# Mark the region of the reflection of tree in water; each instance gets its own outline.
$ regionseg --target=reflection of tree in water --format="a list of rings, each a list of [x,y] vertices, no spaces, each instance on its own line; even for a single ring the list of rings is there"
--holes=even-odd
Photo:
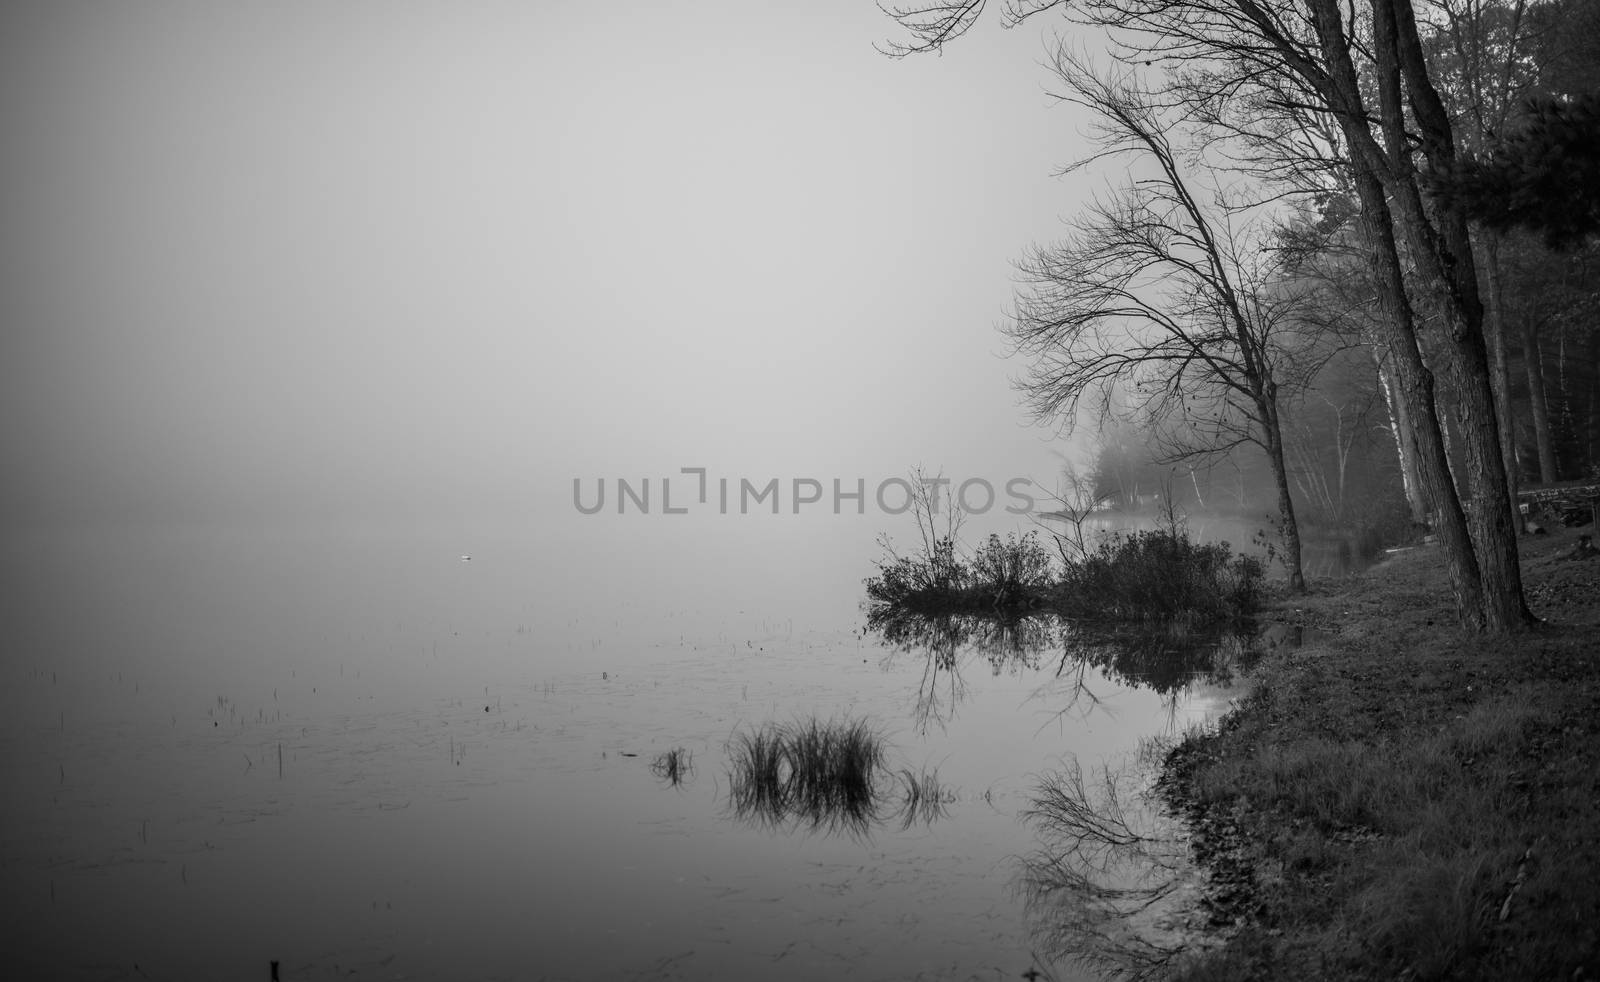
[[[1052,684],[1039,694],[1064,700],[1063,711],[1099,702],[1088,686],[1091,667],[1113,681],[1175,697],[1197,681],[1225,684],[1255,661],[1259,651],[1254,632],[1220,633],[1195,632],[1181,625],[1125,627],[1086,626],[1052,615],[989,617],[970,615],[931,616],[873,611],[868,617],[868,627],[900,651],[922,654],[925,658],[913,716],[920,731],[932,723],[947,724],[966,691],[961,669],[978,657],[986,661],[995,675],[1004,670],[1052,671]]]
[[[1148,788],[1166,747],[1152,742],[1128,769],[1085,773],[1075,760],[1041,780],[1023,817],[1035,833],[1037,848],[1020,862],[1017,880],[1036,942],[1051,961],[1082,961],[1121,978],[1155,978],[1191,939],[1175,921],[1198,895],[1198,879],[1186,862],[1187,848],[1179,822],[1166,814]],[[993,670],[1035,671],[1047,676],[1032,698],[1061,707],[1058,713],[1091,712],[1099,700],[1089,686],[1097,679],[1154,690],[1175,713],[1181,696],[1196,684],[1228,685],[1257,661],[1264,650],[1301,644],[1301,630],[1280,625],[1222,633],[1198,632],[1182,627],[1083,625],[1050,614],[1007,619],[964,615],[869,615],[868,626],[897,650],[924,657],[914,714],[919,729],[949,720],[966,691],[960,672],[979,657]]]
[[[1052,961],[1077,961],[1121,978],[1153,978],[1184,946],[1183,928],[1174,922],[1195,879],[1187,870],[1186,847],[1179,826],[1144,789],[1157,756],[1147,752],[1133,768],[1086,774],[1075,760],[1042,778],[1023,817],[1035,833],[1036,849],[1020,860],[1016,883],[1024,898],[1030,930],[1036,943]]]
[[[1179,822],[1166,814],[1148,788],[1166,747],[1151,742],[1129,769],[1085,773],[1076,760],[1041,780],[1023,817],[1035,833],[1037,848],[1021,860],[1016,883],[1025,900],[1031,929],[1042,953],[1053,961],[1081,961],[1120,978],[1156,978],[1182,948],[1195,943],[1178,920],[1198,896],[1198,878],[1187,862],[1187,845]],[[1154,690],[1175,713],[1181,696],[1197,683],[1226,685],[1253,665],[1265,649],[1300,644],[1298,630],[1277,626],[1220,633],[1197,632],[1185,627],[1086,625],[1050,615],[1005,618],[874,614],[867,623],[889,646],[924,657],[914,715],[919,729],[949,720],[966,691],[960,672],[978,658],[987,661],[992,670],[1035,671],[1047,676],[1033,698],[1060,706],[1059,713],[1090,712],[1099,701],[1089,686],[1097,679]]]

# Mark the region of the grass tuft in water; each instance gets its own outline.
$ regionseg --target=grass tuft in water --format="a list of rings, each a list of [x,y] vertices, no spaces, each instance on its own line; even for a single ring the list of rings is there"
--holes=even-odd
[[[862,720],[822,723],[814,718],[789,730],[788,739],[791,810],[813,828],[865,828],[876,816],[877,801],[875,779],[884,766],[883,740]]]
[[[782,729],[769,724],[761,729],[737,733],[731,740],[728,753],[730,770],[730,803],[738,815],[767,824],[781,824],[788,812],[787,769]]]
[[[663,781],[674,787],[680,786],[694,774],[692,753],[683,747],[676,747],[658,755],[650,766],[653,774]]]
[[[730,805],[737,816],[775,827],[793,823],[816,830],[862,834],[878,819],[887,769],[885,741],[865,720],[823,721],[814,718],[788,725],[772,724],[734,734],[729,743]]]

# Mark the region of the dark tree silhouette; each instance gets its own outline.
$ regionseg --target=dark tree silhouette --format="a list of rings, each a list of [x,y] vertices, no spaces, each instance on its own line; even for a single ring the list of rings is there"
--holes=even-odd
[[[1465,212],[1472,219],[1500,232],[1518,228],[1538,233],[1551,249],[1573,249],[1600,231],[1600,93],[1568,99],[1543,95],[1529,100],[1524,120],[1483,158],[1458,158],[1453,167],[1431,173],[1428,188],[1438,200]]]

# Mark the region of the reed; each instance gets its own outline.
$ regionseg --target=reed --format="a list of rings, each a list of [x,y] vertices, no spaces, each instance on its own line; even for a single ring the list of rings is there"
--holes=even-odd
[[[886,759],[885,741],[865,720],[823,721],[814,718],[786,725],[772,723],[733,735],[729,743],[729,802],[736,816],[776,827],[792,823],[816,830],[864,833],[878,817]]]
[[[761,729],[735,734],[729,748],[730,774],[730,802],[736,814],[764,823],[780,824],[788,813],[787,767],[783,735],[780,728],[769,726]]]

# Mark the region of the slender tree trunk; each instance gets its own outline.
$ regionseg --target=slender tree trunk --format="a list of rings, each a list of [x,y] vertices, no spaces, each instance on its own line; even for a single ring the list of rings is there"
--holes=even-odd
[[[1346,493],[1349,458],[1354,446],[1356,436],[1355,427],[1351,426],[1351,432],[1346,436],[1342,411],[1335,409],[1339,439],[1336,445],[1337,481],[1336,514],[1341,525],[1345,524],[1346,506]]]
[[[1525,315],[1521,319],[1523,348],[1529,387],[1530,402],[1541,483],[1549,484],[1557,481],[1557,470],[1552,438],[1542,364],[1542,353],[1536,325],[1531,318]]]
[[[1499,266],[1499,242],[1496,233],[1486,231],[1480,238],[1486,300],[1485,333],[1490,346],[1493,367],[1492,386],[1497,413],[1497,420],[1510,501],[1514,516],[1520,514],[1517,498],[1520,482],[1510,384],[1508,344],[1503,316],[1502,284]]]
[[[1301,593],[1305,591],[1305,581],[1303,571],[1301,541],[1289,486],[1280,421],[1274,393],[1270,389],[1256,398],[1265,438],[1265,446],[1276,484],[1286,567],[1289,575],[1289,587],[1292,592]]]
[[[1413,521],[1420,526],[1426,523],[1428,508],[1417,463],[1416,440],[1405,401],[1398,393],[1398,385],[1391,371],[1384,368],[1383,346],[1375,343],[1371,346],[1379,377],[1379,381],[1388,411],[1391,433],[1395,443],[1403,490]]]
[[[1600,475],[1600,330],[1591,330],[1590,336],[1592,379],[1593,383],[1590,387],[1589,396],[1588,428],[1589,442],[1587,457],[1588,473],[1592,476]]]
[[[1557,358],[1558,426],[1561,435],[1566,437],[1563,443],[1571,442],[1576,435],[1576,422],[1572,398],[1572,387],[1568,367],[1568,332],[1564,325],[1558,334]],[[1559,479],[1559,463],[1561,456],[1558,448],[1557,461],[1557,470]]]

